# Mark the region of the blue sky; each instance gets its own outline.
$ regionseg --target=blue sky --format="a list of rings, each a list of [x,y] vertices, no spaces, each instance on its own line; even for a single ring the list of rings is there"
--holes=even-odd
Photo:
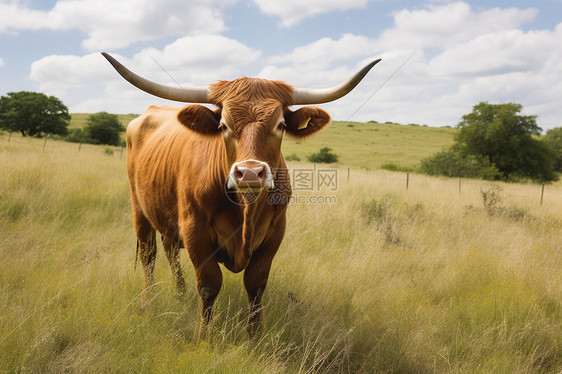
[[[538,123],[544,130],[562,125],[562,0],[522,1],[461,1],[431,0],[419,2],[400,0],[122,0],[0,0],[0,95],[15,91],[31,90],[57,96],[74,112],[140,113],[150,104],[183,105],[159,99],[138,91],[120,78],[98,52],[107,50],[140,75],[164,84],[205,85],[220,79],[254,76],[284,80],[296,86],[318,88],[336,85],[368,61],[379,57],[383,59],[351,94],[333,103],[323,105],[335,120],[372,121],[426,124],[432,126],[454,125],[480,101],[495,103],[514,102],[522,104],[524,113],[538,115]]]

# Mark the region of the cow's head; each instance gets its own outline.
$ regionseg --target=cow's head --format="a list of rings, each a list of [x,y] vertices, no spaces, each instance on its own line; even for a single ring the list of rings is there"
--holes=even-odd
[[[330,116],[322,109],[312,106],[305,106],[293,112],[288,108],[292,105],[320,104],[338,99],[351,91],[380,59],[372,62],[363,68],[350,79],[338,86],[330,89],[296,89],[282,82],[255,78],[242,78],[231,81],[220,81],[208,87],[175,88],[158,84],[147,80],[133,73],[107,54],[102,53],[123,77],[138,88],[159,97],[176,101],[196,103],[211,103],[218,107],[213,111],[202,105],[188,105],[179,112],[178,121],[192,130],[208,136],[223,136],[228,160],[229,174],[227,184],[228,188],[256,192],[274,188],[273,171],[278,168],[281,158],[281,144],[284,133],[297,138],[306,137],[314,133],[330,123]]]

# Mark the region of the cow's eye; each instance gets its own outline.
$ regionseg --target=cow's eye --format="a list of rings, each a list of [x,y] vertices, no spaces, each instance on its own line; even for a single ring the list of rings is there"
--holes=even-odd
[[[278,130],[283,130],[287,127],[285,123],[284,122],[280,122],[277,127]]]
[[[218,126],[218,130],[222,132],[224,132],[228,131],[228,127],[224,124],[222,123]]]

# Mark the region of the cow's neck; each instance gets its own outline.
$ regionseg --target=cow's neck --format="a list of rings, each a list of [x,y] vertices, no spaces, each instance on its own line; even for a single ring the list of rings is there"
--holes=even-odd
[[[267,209],[271,209],[275,207],[268,203],[268,194],[274,191],[262,190],[258,196],[249,195],[245,196],[241,193],[236,193],[236,196],[230,196],[227,203],[230,211],[230,215],[236,223],[233,226],[235,232],[231,239],[237,244],[233,253],[229,253],[230,263],[225,265],[230,270],[234,272],[238,272],[246,268],[257,245],[260,245],[256,241],[256,233],[259,232],[261,224],[266,224]],[[278,184],[278,175],[274,176],[276,187]]]
[[[238,251],[236,251],[234,262],[235,267],[239,269],[244,269],[248,265],[254,249],[255,243],[254,244],[256,226],[259,222],[260,216],[262,212],[266,207],[266,199],[267,191],[262,191],[255,202],[239,206],[242,223],[242,228],[239,232],[240,238],[240,247]]]

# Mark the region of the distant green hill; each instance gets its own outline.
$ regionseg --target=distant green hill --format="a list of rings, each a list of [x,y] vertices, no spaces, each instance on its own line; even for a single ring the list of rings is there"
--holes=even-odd
[[[88,117],[92,114],[88,113],[71,113],[71,120],[68,128],[81,128],[85,127]],[[118,118],[121,123],[126,127],[130,121],[138,116],[138,114],[117,114]]]
[[[297,141],[287,136],[283,142],[282,149],[284,156],[295,155],[306,162],[306,156],[318,151],[321,147],[330,147],[339,157],[339,164],[368,169],[378,169],[385,164],[394,164],[399,167],[411,168],[419,165],[420,160],[454,144],[454,136],[457,130],[449,127],[431,127],[415,125],[403,125],[391,123],[377,123],[341,122],[335,121],[327,128],[305,141]],[[89,114],[81,113],[73,113],[71,117],[70,128],[80,128],[85,126]],[[125,127],[132,119],[137,118],[137,114],[118,115],[120,121]]]
[[[402,125],[390,123],[376,123],[336,122],[316,135],[304,141],[296,141],[288,137],[284,140],[282,148],[284,156],[297,155],[302,161],[306,161],[306,156],[317,151],[323,147],[330,147],[339,157],[339,164],[354,166],[367,169],[379,169],[381,165],[391,163],[401,167],[413,167],[419,165],[420,160],[454,144],[454,136],[457,130],[452,128],[444,127],[439,128],[414,125]]]

